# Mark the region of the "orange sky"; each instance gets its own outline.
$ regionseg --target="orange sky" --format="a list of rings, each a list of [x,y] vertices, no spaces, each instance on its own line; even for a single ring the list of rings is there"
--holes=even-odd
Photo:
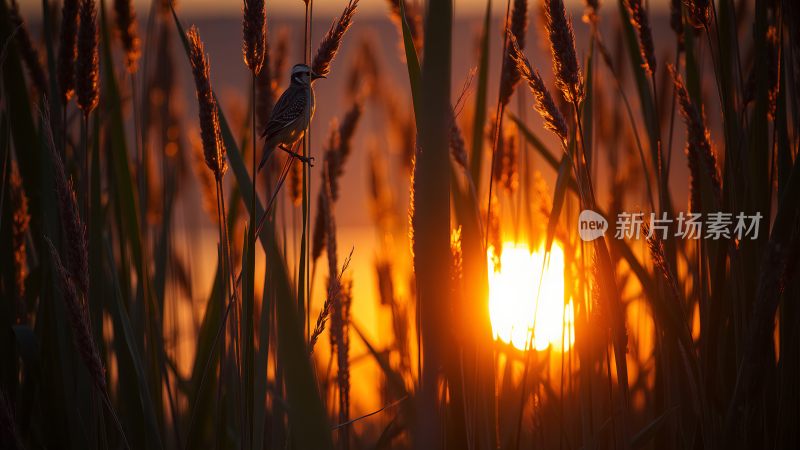
[[[233,15],[238,14],[241,10],[242,0],[177,0],[180,9],[187,13],[200,13],[206,15],[216,15],[220,14]],[[302,16],[304,12],[302,0],[267,0],[267,7],[273,14]],[[454,0],[456,14],[474,14],[482,12],[485,7],[485,0]],[[346,0],[315,0],[314,4],[315,12],[326,15],[334,14],[342,9]],[[360,8],[362,14],[383,14],[386,10],[386,0],[361,0]],[[38,17],[41,9],[42,0],[18,0],[23,13],[27,17]],[[143,12],[147,10],[151,0],[134,0],[137,11]],[[584,0],[564,0],[569,8],[582,8]],[[498,0],[493,0],[493,7],[498,13],[504,11],[506,1]],[[655,7],[666,7],[668,0],[649,0],[649,3]],[[618,0],[600,0],[601,6],[611,7]],[[531,4],[540,0],[528,0]],[[112,0],[106,0],[109,7]]]

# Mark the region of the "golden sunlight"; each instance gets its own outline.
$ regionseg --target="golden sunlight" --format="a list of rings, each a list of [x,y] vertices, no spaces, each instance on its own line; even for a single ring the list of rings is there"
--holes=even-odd
[[[543,244],[537,251],[532,252],[526,243],[505,242],[498,261],[493,247],[488,248],[489,286],[489,311],[494,337],[519,349],[534,348],[539,352],[550,347],[558,352],[564,348],[569,349],[574,340],[572,299],[565,306],[564,299],[564,251],[557,241],[553,243],[548,264],[542,273],[545,252]],[[567,330],[567,336],[563,339],[563,330]],[[542,281],[541,290],[539,291],[540,276]]]

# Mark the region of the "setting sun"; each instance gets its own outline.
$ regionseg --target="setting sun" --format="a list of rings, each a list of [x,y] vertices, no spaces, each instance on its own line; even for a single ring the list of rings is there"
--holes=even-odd
[[[510,344],[519,349],[534,348],[538,351],[544,350],[551,346],[553,350],[560,350],[564,347],[569,348],[574,340],[572,301],[564,305],[564,251],[558,243],[553,243],[548,264],[542,274],[542,269],[544,262],[544,246],[532,253],[526,243],[505,242],[498,263],[493,246],[488,249],[489,284],[489,313],[495,338]],[[562,330],[568,330],[567,337],[562,341]],[[533,330],[532,343],[528,345],[527,345]],[[540,277],[542,281],[541,291],[538,289]],[[539,299],[537,306],[537,291]]]

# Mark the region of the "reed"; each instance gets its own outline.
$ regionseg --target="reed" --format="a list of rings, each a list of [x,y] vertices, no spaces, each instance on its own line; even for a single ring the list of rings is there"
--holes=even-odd
[[[0,2],[2,105],[0,112],[0,299],[0,400],[0,448],[175,448],[346,449],[698,448],[797,448],[800,361],[794,324],[798,323],[798,172],[799,9],[793,2],[669,1],[663,10],[640,0],[601,3],[511,0],[498,18],[495,3],[485,2],[482,18],[464,15],[459,2],[390,0],[381,4],[399,31],[386,48],[379,22],[353,28],[358,1],[342,3],[329,28],[311,30],[325,5],[307,0],[274,17],[268,37],[264,0],[242,0],[241,17],[204,19],[215,48],[240,48],[251,86],[231,85],[237,67],[216,67],[213,86],[207,49],[196,28],[184,29],[180,17],[200,6],[157,0],[144,16],[131,1],[62,0],[63,6]],[[326,136],[311,140],[309,130],[297,155],[276,154],[260,178],[249,161],[263,150],[257,134],[272,113],[293,62],[304,62],[331,79],[315,83],[317,117],[333,118]],[[605,235],[588,243],[578,237],[588,208],[607,219]],[[623,232],[625,213],[639,212],[647,204],[638,238]],[[731,214],[727,237],[709,238],[715,212]],[[683,238],[688,212],[702,215],[701,239]],[[197,117],[187,118],[183,94],[197,95]],[[305,15],[304,39],[283,26]],[[241,36],[215,32],[232,21],[242,25]],[[179,74],[187,61],[195,84],[183,87]],[[530,112],[524,95],[514,95],[522,81],[533,96]],[[541,15],[542,25],[528,30],[527,14]],[[539,42],[550,61],[536,59],[532,43]],[[649,226],[650,212],[673,223]],[[465,88],[455,97],[450,83],[463,78]],[[583,14],[583,22],[574,30],[570,14]],[[524,334],[507,342],[507,326]],[[756,239],[749,219],[761,215]],[[459,74],[454,69],[473,65],[478,69]],[[491,148],[492,168],[481,164]],[[402,53],[383,52],[398,43]]]
[[[515,64],[516,69],[520,74],[528,83],[529,87],[535,98],[535,108],[540,114],[544,122],[546,128],[554,133],[565,146],[568,138],[567,122],[553,100],[552,96],[547,88],[538,71],[532,69],[528,60],[516,43],[515,39],[511,38],[511,56],[512,60]]]
[[[644,62],[644,67],[648,74],[653,74],[656,70],[656,60],[652,33],[647,12],[645,10],[641,0],[625,0],[625,5],[629,12],[631,18],[631,22],[637,30],[640,50],[642,58]]]
[[[103,393],[107,392],[105,368],[100,358],[95,341],[92,335],[88,314],[87,306],[84,300],[86,292],[80,293],[73,282],[70,274],[62,263],[57,251],[52,243],[48,239],[47,243],[52,261],[55,274],[61,286],[62,292],[68,315],[68,322],[72,330],[75,347],[90,375],[92,382],[99,391]]]
[[[519,49],[524,49],[527,27],[527,0],[514,0],[510,21],[506,28],[510,34],[515,40],[516,44]],[[499,99],[502,104],[507,105],[516,86],[520,80],[520,73],[515,69],[513,61],[512,48],[509,46],[504,58],[501,75]]]
[[[672,76],[681,113],[687,128],[687,138],[686,151],[691,178],[690,185],[690,208],[694,211],[700,211],[713,205],[703,205],[703,187],[706,183],[710,185],[715,203],[719,206],[721,199],[722,186],[717,166],[716,157],[711,144],[710,133],[705,125],[703,116],[690,98],[681,75],[670,65],[668,68]]]
[[[138,35],[138,30],[135,12],[131,0],[114,0],[114,10],[116,14],[116,18],[117,32],[121,41],[123,49],[125,53],[126,67],[129,73],[136,73],[138,60],[140,56],[140,39]]]
[[[72,182],[67,179],[64,163],[56,151],[51,135],[45,138],[49,145],[50,155],[54,170],[54,181],[60,221],[60,226],[67,241],[66,259],[66,268],[69,272],[69,276],[79,292],[85,295],[89,292],[89,271],[86,228],[80,214],[76,192]],[[45,132],[49,133],[49,128],[45,127]]]
[[[243,36],[242,51],[245,63],[249,69],[254,75],[259,73],[265,60],[266,38],[267,33],[266,26],[266,15],[265,2],[262,0],[246,0],[244,3],[242,25],[243,23]]]
[[[311,64],[312,70],[319,75],[326,76],[330,73],[330,67],[340,48],[344,35],[350,27],[359,2],[358,0],[350,0],[338,20],[333,23],[321,42],[315,54]]]
[[[30,216],[27,196],[16,164],[12,164],[9,173],[8,183],[11,217],[11,249],[13,256],[14,283],[13,296],[15,303],[17,321],[27,323],[27,307],[25,303],[25,294],[26,290],[25,281],[29,273],[26,240],[30,225]]]
[[[326,186],[324,182],[320,187],[317,202],[317,210],[312,231],[311,262],[315,262],[326,248],[327,233],[326,228],[326,213],[324,209],[324,190],[330,190],[332,202],[337,202],[339,195],[339,180],[344,173],[344,166],[352,150],[352,140],[361,116],[363,107],[359,102],[355,102],[352,107],[348,110],[340,124],[334,120],[331,125],[324,155],[325,166],[330,168]]]
[[[97,13],[94,0],[81,0],[79,9],[80,23],[77,38],[77,53],[75,63],[75,70],[77,103],[85,118],[96,108],[99,101],[99,60],[98,45],[99,39],[97,23]]]
[[[74,94],[75,84],[75,62],[77,51],[78,18],[79,6],[80,0],[64,0],[62,7],[57,65],[57,75],[61,102],[65,105],[71,99]]]
[[[199,121],[204,155],[206,165],[219,183],[227,170],[226,155],[226,148],[221,136],[218,108],[211,86],[210,73],[210,65],[201,39],[197,28],[193,27],[188,31],[187,36],[190,46],[190,61],[194,77],[198,104]]]
[[[694,26],[695,29],[708,29],[710,22],[710,2],[707,0],[688,0],[683,2],[687,12],[686,16],[690,24]]]
[[[579,67],[576,54],[574,33],[571,20],[567,17],[565,8],[562,0],[545,0],[544,6],[546,21],[546,30],[551,46],[553,69],[556,76],[556,84],[558,88],[569,103],[580,104],[584,97],[583,77]]]

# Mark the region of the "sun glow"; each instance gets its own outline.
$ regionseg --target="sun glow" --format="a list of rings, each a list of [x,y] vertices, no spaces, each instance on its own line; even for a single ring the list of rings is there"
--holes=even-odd
[[[560,245],[554,242],[550,251],[549,263],[542,274],[545,253],[543,244],[537,251],[531,251],[526,243],[505,242],[498,261],[493,247],[488,248],[489,288],[489,311],[494,337],[519,349],[534,348],[539,352],[550,347],[558,352],[564,348],[569,349],[574,341],[573,314],[572,300],[564,304],[564,252]],[[543,282],[539,291],[540,276]],[[561,331],[567,331],[565,337]],[[537,306],[537,291],[539,300]]]

